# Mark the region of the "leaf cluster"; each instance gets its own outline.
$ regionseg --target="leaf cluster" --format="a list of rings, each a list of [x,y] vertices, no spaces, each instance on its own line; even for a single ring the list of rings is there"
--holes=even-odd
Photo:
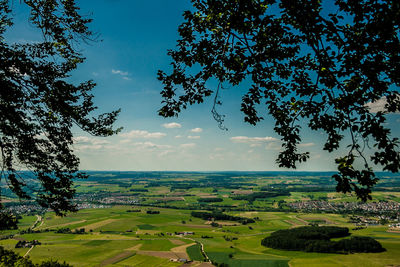
[[[193,10],[184,12],[183,16],[185,20],[178,29],[180,38],[175,49],[168,51],[172,59],[172,70],[170,74],[160,70],[157,77],[164,85],[162,92],[163,106],[159,111],[160,115],[166,117],[176,116],[189,105],[203,102],[205,97],[215,93],[213,114],[220,125],[224,119],[216,113],[215,105],[221,104],[218,95],[219,89],[238,85],[246,81],[249,86],[242,98],[241,110],[244,115],[244,121],[254,125],[264,119],[260,112],[265,110],[275,121],[274,131],[281,136],[282,149],[276,161],[280,167],[295,168],[297,164],[309,159],[309,152],[299,152],[298,146],[301,141],[301,126],[305,125],[313,130],[325,133],[327,137],[323,149],[331,153],[343,145],[345,135],[351,139],[345,155],[337,159],[338,173],[334,178],[338,183],[337,190],[341,192],[354,192],[363,200],[369,200],[371,189],[377,182],[371,165],[381,166],[385,171],[398,172],[400,167],[399,140],[391,137],[391,133],[385,124],[386,114],[399,111],[400,61],[400,5],[398,1],[384,0],[380,1],[370,0],[357,1],[349,0],[322,1],[318,0],[251,0],[247,1],[237,0],[228,1],[216,0],[192,0]],[[368,106],[381,99],[385,104],[381,111],[373,111]],[[209,88],[206,83],[212,79],[218,80],[217,88]],[[365,154],[365,150],[373,150],[369,159]]]
[[[72,127],[79,127],[84,131],[95,136],[109,136],[119,131],[112,128],[119,110],[97,116],[92,115],[97,108],[94,104],[91,91],[96,84],[91,80],[75,84],[68,81],[69,73],[85,60],[77,46],[80,42],[87,42],[97,39],[96,34],[90,31],[88,25],[92,19],[81,16],[74,0],[50,0],[46,1],[26,0],[18,3],[30,7],[29,22],[42,31],[43,41],[36,43],[10,43],[4,37],[6,31],[12,30],[14,1],[0,0],[0,169],[0,177],[19,198],[35,199],[41,206],[52,209],[59,215],[75,210],[75,206],[71,201],[74,194],[73,179],[87,177],[84,173],[79,172],[79,159],[73,152],[73,138]],[[19,170],[30,170],[34,178],[34,183]]]

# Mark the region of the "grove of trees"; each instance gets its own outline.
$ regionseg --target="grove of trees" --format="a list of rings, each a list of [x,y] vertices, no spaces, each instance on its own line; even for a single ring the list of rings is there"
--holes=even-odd
[[[304,226],[291,229],[281,230],[274,232],[268,237],[264,238],[260,243],[264,246],[277,249],[290,250],[295,250],[309,252],[331,253],[378,252],[386,251],[379,242],[372,238],[368,237],[361,237],[355,236],[348,239],[342,239],[338,241],[332,241],[329,239],[349,236],[349,229],[344,227],[326,226]]]

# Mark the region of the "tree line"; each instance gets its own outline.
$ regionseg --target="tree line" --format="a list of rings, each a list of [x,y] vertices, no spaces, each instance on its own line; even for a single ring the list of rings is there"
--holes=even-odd
[[[217,220],[222,220],[237,221],[243,224],[251,223],[255,223],[255,220],[250,218],[235,216],[233,216],[216,211],[210,212],[200,212],[192,211],[191,214],[191,216],[199,218],[206,220],[212,219]]]

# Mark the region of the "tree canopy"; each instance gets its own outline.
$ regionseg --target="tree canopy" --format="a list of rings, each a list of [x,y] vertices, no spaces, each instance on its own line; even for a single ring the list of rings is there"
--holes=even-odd
[[[301,140],[301,125],[306,125],[312,130],[324,132],[327,137],[323,149],[330,152],[346,147],[341,157],[336,158],[338,173],[333,176],[337,183],[337,192],[353,192],[364,201],[371,198],[371,189],[377,182],[373,167],[380,166],[384,171],[398,172],[400,166],[399,139],[391,136],[391,132],[386,123],[386,114],[400,111],[399,87],[400,83],[400,44],[399,40],[400,2],[391,0],[324,0],[277,1],[273,0],[192,0],[193,10],[184,12],[184,21],[178,28],[180,38],[175,49],[167,51],[172,59],[172,71],[168,74],[163,71],[158,71],[158,79],[165,85],[162,91],[163,105],[159,112],[160,116],[169,117],[176,116],[190,105],[203,102],[205,98],[214,94],[213,115],[222,129],[224,117],[215,109],[221,102],[218,97],[220,89],[238,85],[245,81],[251,84],[242,97],[241,110],[247,123],[255,125],[263,119],[259,110],[266,110],[275,121],[274,131],[281,136],[282,149],[276,161],[280,167],[295,168],[297,163],[306,161],[309,157],[309,152],[302,153],[297,150]],[[371,110],[368,106],[377,101],[385,102],[382,110]],[[209,80],[215,80],[219,83],[215,88],[209,87]],[[351,142],[344,144],[344,136],[350,136]],[[370,150],[368,157],[365,150]]]
[[[261,245],[277,249],[290,250],[295,250],[308,252],[331,253],[349,253],[359,252],[364,253],[377,252],[381,252],[385,251],[381,244],[373,238],[369,237],[354,236],[348,239],[342,239],[338,241],[332,241],[329,239],[334,238],[345,237],[350,235],[349,228],[333,226],[305,226],[301,227],[297,227],[292,229],[278,230],[262,240]]]
[[[76,208],[71,201],[75,190],[72,186],[74,178],[84,178],[86,174],[79,172],[79,160],[72,150],[73,140],[72,127],[76,126],[95,136],[109,136],[119,131],[112,128],[119,111],[114,111],[96,116],[91,115],[96,108],[91,91],[96,84],[91,80],[76,84],[68,82],[69,75],[84,59],[79,48],[80,42],[90,42],[96,39],[96,35],[89,28],[90,18],[81,16],[74,0],[49,0],[45,1],[25,0],[19,2],[30,7],[29,22],[41,30],[43,41],[36,43],[11,43],[4,37],[7,30],[12,31],[13,19],[13,6],[18,5],[16,1],[0,0],[0,147],[1,151],[0,160],[1,168],[0,181],[6,182],[10,189],[20,198],[28,199],[33,198],[42,206],[52,208],[59,216]],[[36,183],[27,182],[26,171],[30,171]],[[0,216],[0,218],[9,218],[9,216]]]

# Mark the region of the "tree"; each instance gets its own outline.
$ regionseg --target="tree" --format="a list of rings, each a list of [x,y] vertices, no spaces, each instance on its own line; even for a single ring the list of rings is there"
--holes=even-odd
[[[190,105],[203,102],[206,97],[215,94],[212,112],[220,127],[224,129],[223,118],[215,109],[221,102],[218,97],[220,88],[238,85],[245,80],[252,84],[242,98],[241,110],[244,114],[244,121],[254,125],[263,119],[259,113],[260,108],[265,108],[275,121],[274,130],[281,136],[282,149],[276,161],[280,167],[295,168],[297,163],[306,161],[310,154],[299,152],[297,146],[301,141],[301,124],[305,124],[312,130],[325,132],[328,137],[322,149],[331,152],[341,147],[345,136],[350,136],[351,140],[344,155],[336,159],[339,172],[332,177],[337,181],[337,192],[353,192],[364,201],[371,198],[371,189],[378,181],[372,167],[381,165],[384,171],[398,172],[400,167],[399,140],[391,137],[390,129],[385,126],[386,114],[400,111],[399,87],[400,83],[400,44],[399,40],[400,2],[391,0],[365,0],[361,1],[347,0],[324,1],[316,0],[280,0],[234,0],[230,1],[214,0],[192,0],[194,10],[184,12],[184,21],[178,28],[180,38],[177,42],[177,49],[167,51],[172,59],[172,71],[169,75],[162,71],[158,71],[158,78],[164,85],[162,92],[163,104],[158,114],[165,117],[176,116]],[[384,101],[384,108],[376,112],[368,107],[376,101]],[[213,79],[218,82],[217,88],[209,88],[206,82]],[[371,156],[367,156],[364,149],[371,148]]]
[[[39,43],[9,43],[4,37],[5,32],[13,27],[11,6],[17,4],[7,0],[0,0],[0,130],[1,168],[0,181],[5,181],[10,189],[21,199],[35,199],[41,206],[53,209],[59,216],[77,209],[71,201],[75,191],[72,186],[74,178],[85,178],[85,174],[79,171],[79,160],[72,150],[73,140],[72,127],[76,126],[95,136],[109,136],[119,131],[112,128],[119,110],[93,117],[92,112],[97,108],[93,104],[91,91],[96,84],[90,80],[76,85],[67,81],[70,72],[83,62],[84,58],[78,48],[79,42],[88,42],[96,40],[96,35],[87,28],[92,19],[81,16],[74,0],[28,0],[20,1],[30,7],[30,23],[42,31],[43,41]],[[11,218],[1,214],[0,218]]]

